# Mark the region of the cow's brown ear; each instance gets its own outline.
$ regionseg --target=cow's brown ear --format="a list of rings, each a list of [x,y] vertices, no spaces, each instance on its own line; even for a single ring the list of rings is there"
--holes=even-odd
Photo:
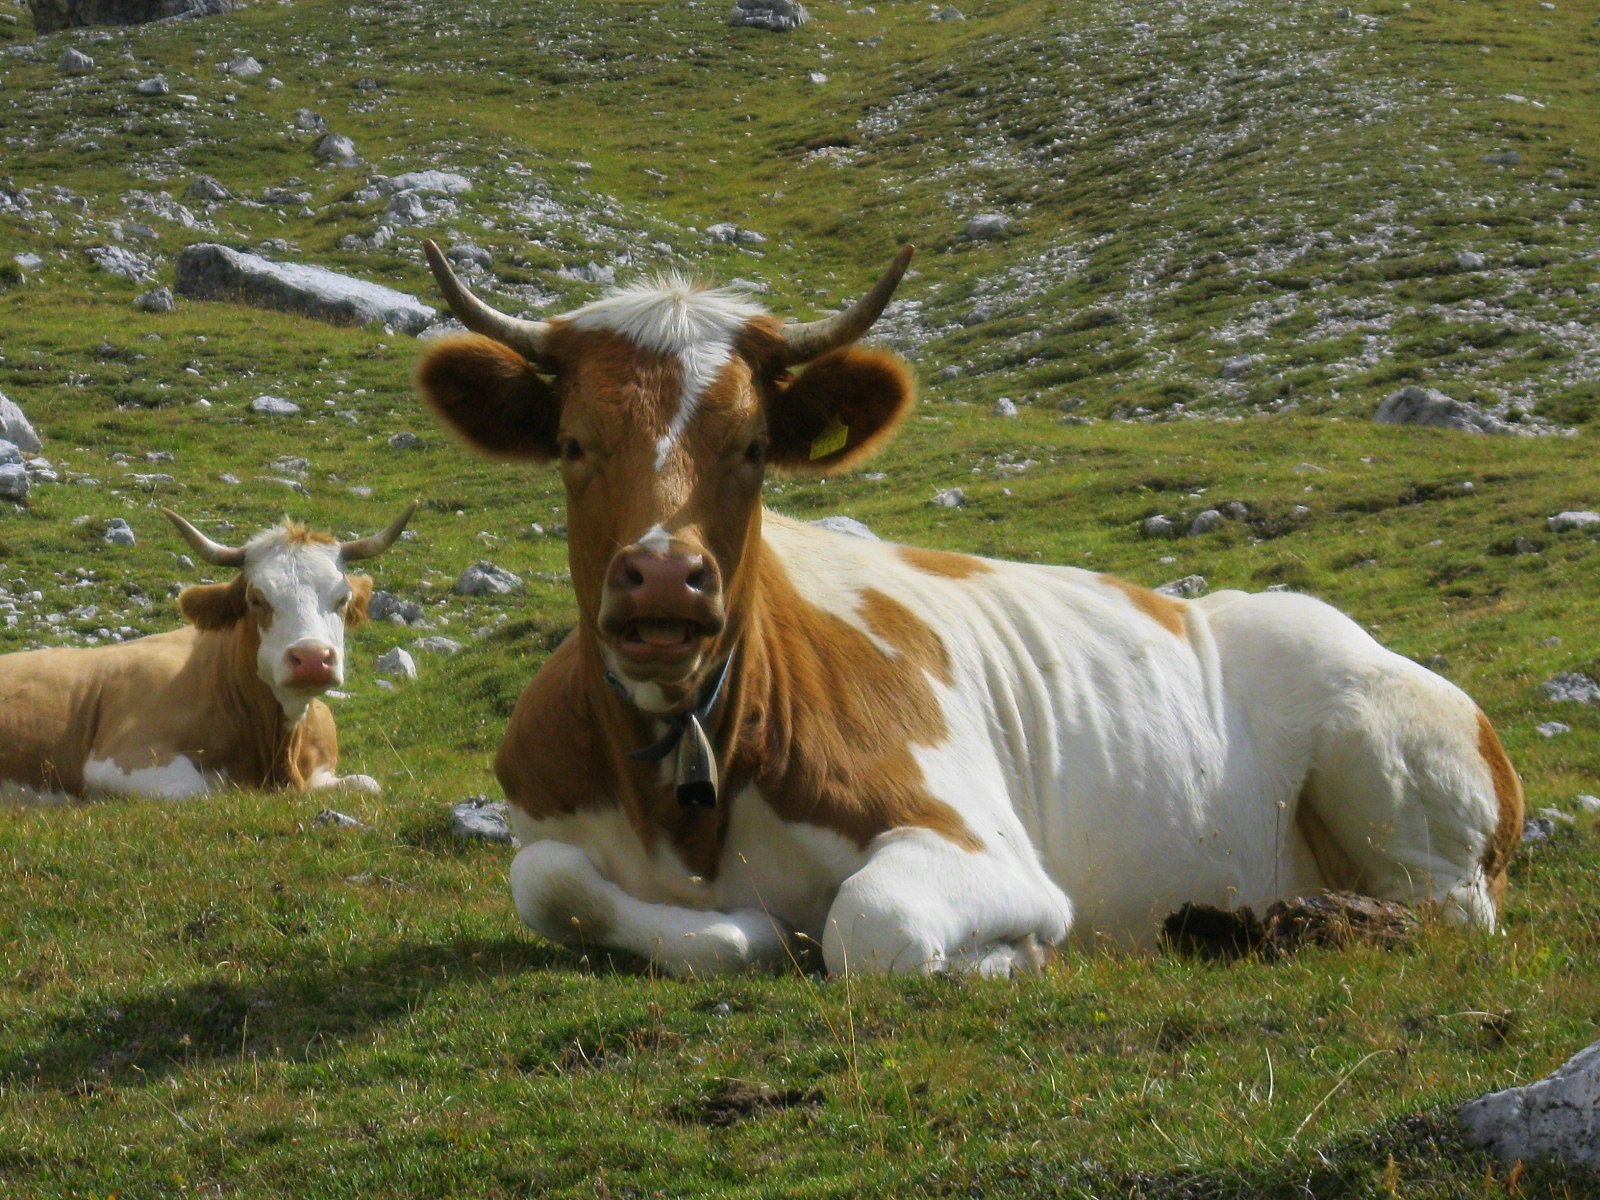
[[[478,451],[494,458],[544,462],[556,457],[560,404],[554,388],[517,352],[484,336],[470,335],[440,341],[429,350],[416,371],[416,382],[425,400],[446,424]]]
[[[247,585],[244,575],[240,574],[231,582],[188,586],[181,591],[177,599],[183,617],[202,631],[225,629],[242,619],[247,611],[246,591]]]
[[[352,590],[343,615],[344,622],[347,628],[354,628],[368,621],[370,604],[373,591],[373,581],[371,576],[347,576],[347,582]]]
[[[771,443],[769,459],[776,469],[786,471],[834,472],[855,468],[884,444],[914,404],[915,388],[910,369],[899,357],[887,352],[849,347],[820,356],[796,378],[779,378],[768,400],[768,430]]]

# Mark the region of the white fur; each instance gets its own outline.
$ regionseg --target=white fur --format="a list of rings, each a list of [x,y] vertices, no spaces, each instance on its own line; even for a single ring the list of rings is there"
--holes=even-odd
[[[699,288],[683,276],[671,274],[652,282],[621,289],[570,314],[565,319],[577,329],[601,329],[613,332],[652,352],[675,357],[680,367],[681,391],[678,406],[657,443],[656,471],[661,471],[695,413],[699,400],[732,358],[734,341],[752,319],[765,315],[764,310],[736,291]]]
[[[343,684],[345,624],[339,602],[351,592],[335,544],[318,542],[290,543],[286,529],[276,528],[258,535],[246,544],[244,575],[272,606],[272,620],[263,632],[257,656],[258,672],[274,693],[290,722],[302,720],[314,694],[287,685],[291,674],[285,655],[289,649],[322,645],[334,650],[332,688]]]
[[[648,852],[619,810],[605,806],[559,822],[527,823],[513,883],[525,918],[553,880],[570,883],[577,849],[589,888],[627,897],[625,945],[691,971],[775,959],[775,947],[752,932],[751,911],[821,942],[830,970],[1014,972],[1039,966],[1045,949],[1064,940],[1150,945],[1164,916],[1186,902],[1255,906],[1326,885],[1295,820],[1298,804],[1309,803],[1361,874],[1361,890],[1388,899],[1441,902],[1454,919],[1492,928],[1495,918],[1480,864],[1500,814],[1492,776],[1478,750],[1477,709],[1457,687],[1380,646],[1344,615],[1309,597],[1221,592],[1186,605],[1181,637],[1142,611],[1120,590],[1088,571],[997,562],[964,580],[917,570],[894,549],[768,515],[763,538],[808,599],[865,632],[860,592],[872,587],[939,631],[952,661],[950,684],[929,678],[948,727],[942,742],[912,748],[929,794],[955,810],[983,847],[972,852],[923,828],[888,830],[862,849],[824,829],[782,822],[752,789],[730,798],[729,829],[715,880],[695,880],[668,848]],[[706,937],[691,954],[679,942]]]
[[[164,763],[125,769],[108,759],[88,758],[83,767],[84,791],[89,794],[140,795],[166,799],[186,798],[204,794],[221,781],[215,772],[204,772],[185,755],[178,755]]]

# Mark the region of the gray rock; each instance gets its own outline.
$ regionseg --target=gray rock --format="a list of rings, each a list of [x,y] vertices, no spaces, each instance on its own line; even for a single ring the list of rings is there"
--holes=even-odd
[[[1251,373],[1255,367],[1256,359],[1252,354],[1243,354],[1225,359],[1220,371],[1221,377],[1229,380],[1241,378]]]
[[[1463,1105],[1458,1117],[1469,1141],[1508,1162],[1516,1160],[1560,1162],[1600,1168],[1600,1040],[1570,1058],[1552,1074],[1531,1084],[1488,1094]]]
[[[156,269],[153,263],[146,258],[118,246],[94,247],[87,250],[88,256],[103,270],[134,282],[144,282],[155,276]]]
[[[492,268],[494,260],[491,252],[476,245],[463,243],[451,246],[446,255],[448,260],[458,266],[470,264],[487,270]]]
[[[313,150],[314,157],[319,161],[341,166],[353,166],[359,162],[353,140],[342,134],[328,133],[317,142]]]
[[[417,675],[416,665],[410,653],[401,647],[394,647],[378,656],[375,662],[375,670],[381,675],[396,676],[409,680],[415,679]]]
[[[940,22],[961,21],[966,19],[963,13],[952,6],[948,6],[933,15],[932,19]]]
[[[393,194],[405,192],[451,196],[469,191],[472,187],[470,180],[460,174],[435,170],[424,170],[374,180],[375,185],[382,194]]]
[[[451,832],[459,839],[466,841],[485,841],[495,843],[511,843],[513,838],[507,818],[509,808],[505,802],[489,800],[487,796],[473,796],[451,807]]]
[[[124,518],[111,518],[106,524],[103,539],[106,543],[114,545],[136,545],[136,540],[134,532]]]
[[[1472,405],[1458,401],[1435,389],[1407,385],[1384,399],[1374,414],[1374,423],[1428,426],[1476,433],[1505,434],[1516,432],[1512,427]]]
[[[752,27],[781,32],[791,31],[809,20],[809,14],[803,5],[794,0],[737,0],[730,14],[729,24],[736,27]]]
[[[36,453],[42,449],[41,440],[22,410],[2,393],[0,393],[0,437],[14,444],[24,453]]]
[[[192,199],[211,202],[229,201],[233,195],[213,177],[206,175],[199,175],[190,185],[186,191],[186,196]]]
[[[1459,268],[1463,270],[1477,270],[1483,268],[1486,260],[1482,254],[1469,250],[1462,250],[1457,254],[1456,261]]]
[[[176,310],[175,298],[171,289],[163,286],[138,296],[134,302],[136,308],[149,313],[169,313]]]
[[[313,827],[341,828],[358,830],[369,828],[366,824],[355,817],[330,809],[325,809],[316,814],[312,821]]]
[[[939,492],[932,497],[930,502],[937,506],[949,508],[958,508],[966,506],[968,502],[963,490],[957,486]]]
[[[743,229],[732,223],[721,222],[706,226],[705,234],[708,241],[714,244],[729,244],[756,245],[766,243],[766,237],[756,231]]]
[[[458,653],[463,649],[462,644],[448,637],[435,635],[419,639],[413,644],[421,651],[451,655]]]
[[[1556,823],[1547,818],[1537,817],[1525,821],[1522,833],[1522,842],[1527,845],[1533,845],[1551,840],[1558,833],[1558,827]]]
[[[422,605],[416,601],[403,599],[388,591],[375,591],[369,604],[369,616],[374,621],[392,621],[403,624],[409,625],[421,622],[424,618],[425,613]]]
[[[859,520],[845,515],[831,515],[809,522],[814,526],[841,534],[875,541],[882,540]]]
[[[294,119],[294,124],[297,129],[308,132],[321,132],[327,129],[326,120],[319,114],[311,110],[304,108],[297,110]]]
[[[260,202],[267,205],[282,207],[304,206],[309,204],[311,197],[309,192],[298,192],[288,188],[270,187],[261,192]],[[271,242],[265,244],[266,248],[279,249]],[[287,250],[287,242],[280,248]]]
[[[1591,813],[1600,812],[1600,796],[1589,794],[1580,794],[1575,797],[1575,803],[1582,811]]]
[[[408,431],[400,431],[389,438],[389,444],[392,448],[404,450],[411,449],[420,449],[425,447],[424,441],[417,435]]]
[[[1196,536],[1210,532],[1220,527],[1224,522],[1223,514],[1219,510],[1213,509],[1208,509],[1198,513],[1191,523],[1187,531],[1189,536]]]
[[[1549,721],[1535,727],[1537,733],[1548,739],[1570,732],[1571,727],[1565,723],[1557,721]]]
[[[18,501],[26,500],[31,487],[31,482],[26,467],[20,463],[2,463],[0,467],[0,498]]]
[[[1600,706],[1600,683],[1589,675],[1575,672],[1562,672],[1545,681],[1542,686],[1548,701],[1555,703],[1577,703]]]
[[[200,17],[234,11],[237,0],[28,0],[37,33],[45,34],[71,28],[98,25],[129,26],[167,19]]]
[[[321,267],[273,262],[254,254],[242,253],[217,244],[203,243],[187,247],[177,259],[177,293],[194,298],[227,300],[306,315],[338,324],[384,324],[409,334],[419,333],[436,319],[436,311],[410,295],[380,285],[342,275]]]
[[[1006,397],[1001,397],[996,402],[991,411],[991,416],[1006,418],[1015,418],[1018,414],[1018,409],[1014,401]]]
[[[263,70],[262,64],[251,55],[237,55],[225,63],[219,68],[222,72],[239,79],[252,79],[262,74]]]
[[[1241,521],[1246,520],[1249,516],[1249,507],[1239,500],[1234,500],[1224,503],[1221,507],[1221,513],[1230,520]]]
[[[74,48],[69,48],[65,52],[59,62],[58,66],[61,73],[71,75],[83,74],[93,70],[95,63],[94,58]]]
[[[0,465],[23,464],[23,454],[17,445],[7,440],[0,439]]]
[[[171,89],[164,77],[159,75],[152,78],[139,81],[135,86],[134,91],[140,95],[150,97],[158,97],[168,95]]]
[[[1519,165],[1521,161],[1519,152],[1514,150],[1507,150],[1498,153],[1482,156],[1481,161],[1493,165]]]
[[[1012,222],[1012,217],[1001,213],[982,213],[970,218],[963,229],[963,236],[970,240],[983,240],[995,238],[1005,231]]]
[[[301,410],[299,405],[284,398],[268,395],[261,395],[251,402],[250,411],[259,415],[276,416],[286,416],[298,414]]]
[[[456,594],[467,596],[504,595],[522,591],[525,583],[520,577],[488,562],[478,562],[463,572],[452,589]]]
[[[1177,598],[1193,599],[1205,594],[1208,589],[1207,579],[1199,575],[1190,575],[1159,586],[1154,589],[1158,593]]]
[[[1577,529],[1600,527],[1600,512],[1588,511],[1565,511],[1547,518],[1547,528],[1553,532],[1565,532]]]
[[[1176,537],[1180,530],[1180,525],[1175,518],[1162,514],[1158,514],[1147,518],[1141,523],[1141,533],[1148,538]]]

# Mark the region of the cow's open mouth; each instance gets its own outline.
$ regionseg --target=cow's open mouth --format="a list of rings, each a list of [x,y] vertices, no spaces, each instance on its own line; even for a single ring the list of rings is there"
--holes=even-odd
[[[678,618],[637,618],[622,625],[618,648],[631,659],[661,661],[679,658],[692,653],[705,633],[704,627],[697,622]]]

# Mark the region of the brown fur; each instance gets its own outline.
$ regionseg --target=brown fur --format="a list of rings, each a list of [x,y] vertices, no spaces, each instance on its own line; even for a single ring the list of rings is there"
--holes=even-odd
[[[1480,710],[1477,715],[1479,732],[1478,745],[1479,752],[1490,772],[1499,806],[1497,823],[1481,860],[1489,896],[1498,910],[1506,886],[1509,862],[1521,838],[1525,811],[1523,790],[1520,781],[1487,717]]]
[[[294,546],[309,545],[336,545],[338,540],[325,532],[312,530],[296,522],[286,521],[283,526],[284,540],[285,544]]]
[[[561,408],[554,390],[520,354],[488,338],[471,335],[439,341],[428,351],[417,369],[416,382],[425,400],[443,420],[481,453],[501,459],[547,461],[558,454],[557,432]]]
[[[247,596],[248,584],[245,576],[241,573],[228,583],[192,585],[183,589],[178,598],[179,609],[185,619],[202,631],[213,631],[225,629],[240,621],[248,611]]]
[[[992,567],[982,559],[971,556],[936,550],[905,546],[897,546],[896,551],[901,558],[916,569],[932,574],[953,579],[962,579],[992,571]]]
[[[374,584],[371,576],[347,576],[347,581],[351,589],[351,594],[343,616],[344,623],[347,629],[353,629],[363,624],[368,620]]]
[[[1100,575],[1101,581],[1121,591],[1143,613],[1180,638],[1186,635],[1185,615],[1186,603],[1109,575]]]

